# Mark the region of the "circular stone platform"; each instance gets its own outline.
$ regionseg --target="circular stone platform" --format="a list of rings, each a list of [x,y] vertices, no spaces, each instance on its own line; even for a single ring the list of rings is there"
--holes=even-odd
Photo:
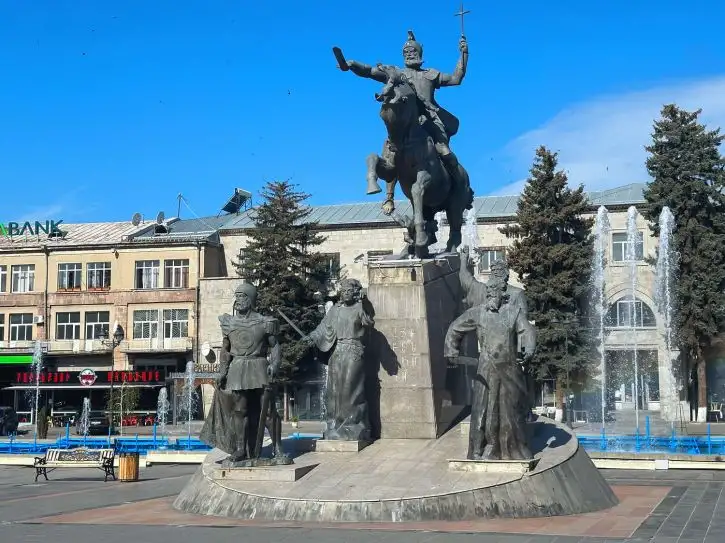
[[[317,465],[295,482],[214,479],[220,467],[217,462],[227,455],[218,450],[213,450],[173,504],[174,508],[191,513],[268,521],[343,522],[400,522],[508,517],[531,517],[578,514],[606,509],[617,504],[617,499],[573,434],[567,428],[541,416],[536,422],[530,424],[531,445],[539,462],[533,470],[523,475],[516,473],[478,473],[449,471],[448,459],[465,459],[468,438],[456,427],[437,440],[394,439],[378,441],[357,453],[322,452],[304,452],[295,458],[295,465],[277,469]],[[301,441],[289,440],[287,446],[302,445]]]

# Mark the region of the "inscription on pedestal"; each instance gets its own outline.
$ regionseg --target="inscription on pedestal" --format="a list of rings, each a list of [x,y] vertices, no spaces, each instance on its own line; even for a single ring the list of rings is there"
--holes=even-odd
[[[534,469],[538,463],[539,459],[519,460],[464,460],[448,459],[449,471],[476,473],[517,473],[524,474]]]

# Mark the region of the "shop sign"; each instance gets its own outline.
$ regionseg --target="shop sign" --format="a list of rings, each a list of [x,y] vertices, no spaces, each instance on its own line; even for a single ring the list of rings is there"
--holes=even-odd
[[[80,372],[78,377],[81,385],[86,386],[92,386],[96,382],[97,378],[96,374],[93,370],[89,369],[85,369]]]
[[[137,371],[106,371],[97,373],[89,369],[85,369],[80,372],[65,372],[47,371],[41,372],[36,376],[36,372],[16,372],[16,384],[33,384],[37,382],[41,384],[73,384],[73,382],[79,382],[85,386],[91,386],[98,383],[107,384],[112,382],[117,383],[161,383],[165,377],[159,370]]]
[[[209,364],[205,364],[195,363],[195,367],[194,369],[196,373],[217,373],[219,370],[219,363]]]
[[[42,233],[49,235],[62,235],[62,230],[58,227],[64,220],[47,220],[43,221],[26,221],[22,223],[16,222],[10,222],[6,224],[0,223],[0,234],[6,237],[21,236],[23,235],[38,236]]]

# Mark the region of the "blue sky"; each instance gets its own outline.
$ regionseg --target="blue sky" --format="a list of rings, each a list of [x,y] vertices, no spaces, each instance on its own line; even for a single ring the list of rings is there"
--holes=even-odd
[[[5,191],[0,206],[0,221],[62,219],[68,222],[130,219],[132,213],[176,215],[177,194],[182,193],[191,208],[182,207],[182,217],[216,214],[236,185],[256,193],[267,180],[292,179],[319,204],[382,199],[365,195],[365,156],[380,149],[385,133],[373,96],[380,85],[337,70],[330,48],[338,44],[350,60],[398,63],[408,27],[424,45],[426,65],[448,72],[456,66],[459,31],[456,0],[427,0],[391,3],[278,0],[273,2],[249,1],[36,0],[32,2],[0,0],[0,67],[3,84],[0,88],[0,177]],[[725,124],[725,3],[666,0],[609,0],[605,2],[487,2],[468,0],[466,30],[470,46],[469,72],[461,87],[440,89],[437,100],[461,119],[461,128],[451,145],[469,171],[477,195],[515,193],[526,176],[536,146],[543,143],[558,151],[572,181],[596,190],[646,180],[642,151],[661,103],[675,101],[688,108],[704,107],[704,120],[714,126]]]

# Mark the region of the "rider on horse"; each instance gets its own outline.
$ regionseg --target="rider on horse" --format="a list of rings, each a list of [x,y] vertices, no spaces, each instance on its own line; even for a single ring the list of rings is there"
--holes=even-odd
[[[408,31],[408,38],[403,48],[405,68],[393,68],[405,77],[414,88],[422,108],[422,124],[435,143],[436,150],[452,179],[458,184],[464,181],[460,179],[457,156],[449,148],[450,138],[458,132],[459,120],[436,103],[435,92],[439,87],[460,85],[465,75],[468,58],[468,47],[466,38],[462,36],[459,45],[461,54],[453,74],[445,74],[433,69],[422,68],[423,45],[416,41],[412,31]],[[346,63],[351,71],[359,76],[387,83],[388,75],[381,67],[374,67],[351,60]],[[386,138],[383,150],[383,159],[394,169],[396,152]],[[369,178],[367,194],[374,194],[381,191],[376,179]]]

